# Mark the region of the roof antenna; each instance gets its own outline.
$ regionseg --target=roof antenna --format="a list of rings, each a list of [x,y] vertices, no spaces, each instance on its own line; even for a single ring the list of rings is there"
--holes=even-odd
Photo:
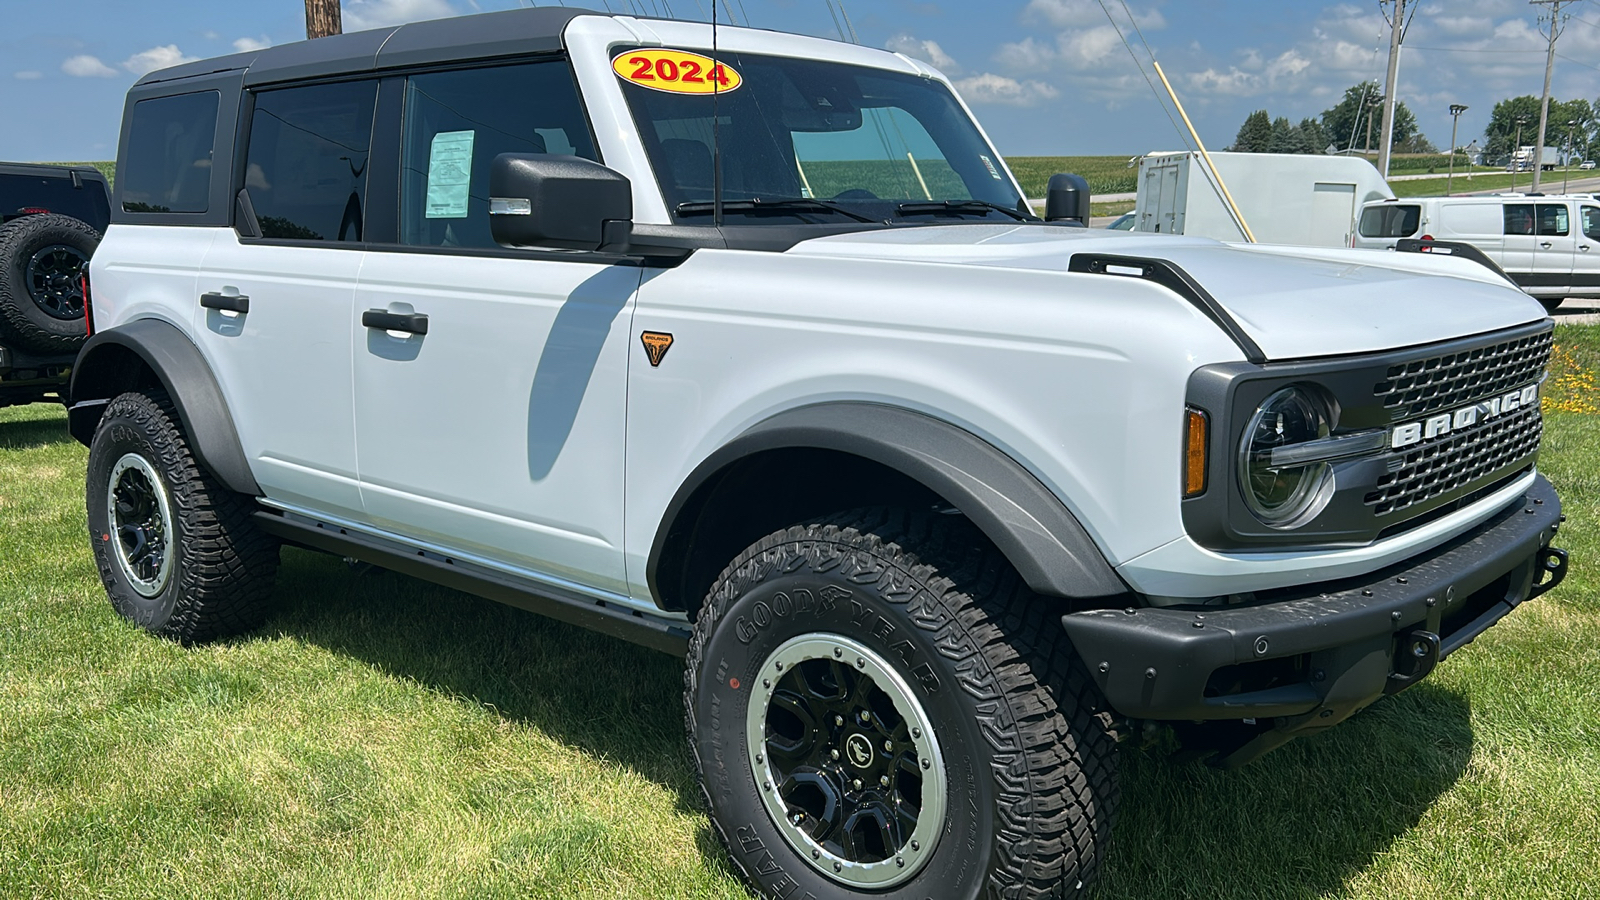
[[[720,79],[718,69],[721,64],[718,49],[718,21],[716,0],[711,0],[712,22],[712,60],[713,110],[712,122],[713,128],[713,225],[719,229],[722,225],[722,173],[720,151],[720,132],[719,111]]]

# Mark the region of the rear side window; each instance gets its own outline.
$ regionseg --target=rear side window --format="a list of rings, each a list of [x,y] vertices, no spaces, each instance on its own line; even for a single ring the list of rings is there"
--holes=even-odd
[[[400,241],[408,245],[494,248],[488,213],[488,179],[493,159],[501,153],[574,155],[598,161],[576,85],[566,61],[549,61],[505,66],[414,75],[408,79],[404,117]]]
[[[123,211],[135,213],[200,213],[207,212],[219,99],[216,90],[137,101],[132,108],[127,153],[119,173],[119,186]]]
[[[1505,235],[1534,235],[1534,204],[1505,204],[1503,213],[1504,231]]]
[[[365,196],[377,81],[360,81],[287,88],[257,93],[251,123],[244,182],[264,238],[351,243],[362,240]]]
[[[1568,207],[1564,204],[1538,204],[1537,208],[1538,212],[1537,234],[1541,236],[1565,236],[1570,233],[1569,212]]]
[[[1377,238],[1402,238],[1411,236],[1418,230],[1420,219],[1420,207],[1416,205],[1385,204],[1377,206],[1370,206],[1363,210],[1359,225],[1359,233],[1362,237]]]

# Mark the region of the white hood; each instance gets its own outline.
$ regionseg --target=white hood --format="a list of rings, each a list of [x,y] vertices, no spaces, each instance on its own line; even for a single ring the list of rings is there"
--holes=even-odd
[[[795,254],[1066,271],[1071,257],[1082,252],[1166,259],[1185,270],[1223,306],[1270,359],[1292,359],[1371,352],[1428,343],[1506,328],[1545,317],[1542,306],[1480,264],[1441,255],[1222,243],[1207,239],[1037,225],[973,224],[876,230],[808,240],[788,251]],[[1125,277],[1084,275],[1089,278]]]

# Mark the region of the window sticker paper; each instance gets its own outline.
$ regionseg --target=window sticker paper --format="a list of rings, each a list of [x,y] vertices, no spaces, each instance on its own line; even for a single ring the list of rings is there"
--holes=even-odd
[[[468,214],[472,157],[475,135],[473,130],[441,132],[433,137],[430,151],[425,210],[425,218],[465,218]]]

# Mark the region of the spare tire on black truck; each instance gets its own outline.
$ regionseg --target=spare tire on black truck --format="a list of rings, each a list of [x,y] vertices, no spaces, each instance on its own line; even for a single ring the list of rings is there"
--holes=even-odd
[[[0,229],[0,341],[22,350],[40,354],[75,353],[86,339],[84,283],[90,259],[102,236],[93,226],[70,216],[55,214],[34,214],[15,219]]]

